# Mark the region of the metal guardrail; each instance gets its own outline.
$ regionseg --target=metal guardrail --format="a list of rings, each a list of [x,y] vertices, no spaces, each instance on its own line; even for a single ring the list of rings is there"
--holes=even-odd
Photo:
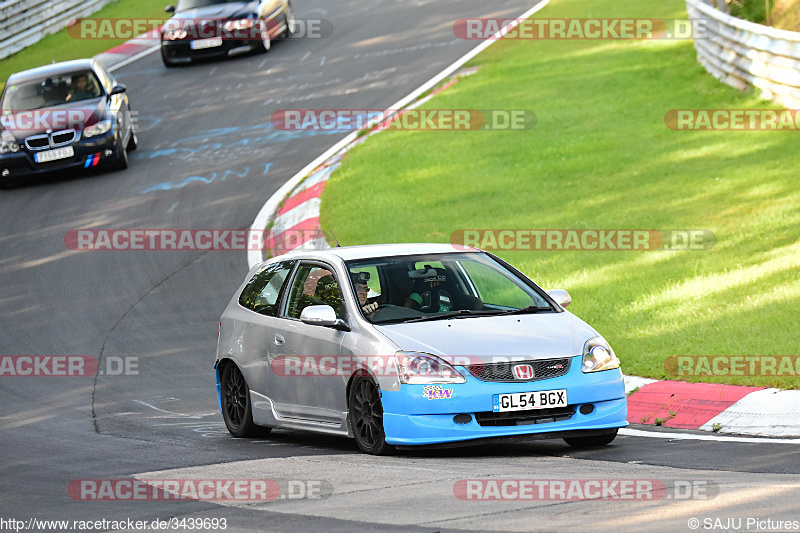
[[[764,97],[790,109],[800,109],[800,32],[785,31],[738,19],[721,12],[702,0],[686,0],[688,15],[695,28],[704,27],[704,35],[695,37],[697,58],[707,71],[727,85],[743,90],[753,87],[761,89]]]
[[[82,17],[87,17],[101,8],[112,0],[5,0],[0,2],[0,55],[0,59],[7,57],[38,41],[47,34],[56,32],[67,26],[71,19]]]

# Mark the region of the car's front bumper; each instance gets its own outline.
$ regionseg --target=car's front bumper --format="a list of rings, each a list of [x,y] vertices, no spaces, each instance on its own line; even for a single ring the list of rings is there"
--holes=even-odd
[[[192,49],[190,44],[190,40],[166,41],[162,41],[161,45],[162,55],[164,59],[172,63],[189,63],[195,60],[199,60],[221,58],[250,52],[257,49],[258,43],[254,41],[234,39],[224,39],[221,46],[196,50]]]
[[[402,385],[398,391],[382,391],[383,419],[386,442],[396,445],[426,445],[480,439],[529,435],[558,438],[573,434],[577,437],[584,432],[610,430],[627,426],[627,407],[621,370],[614,370],[584,374],[581,370],[581,356],[573,359],[570,370],[566,375],[557,378],[521,383],[481,382],[462,367],[457,368],[465,376],[466,384],[441,385],[443,389],[452,389],[451,398],[429,400],[423,396],[424,385]],[[493,409],[493,396],[498,394],[554,390],[566,388],[568,407],[575,412],[566,419],[564,414],[549,421],[549,416],[541,416],[535,421],[525,420],[516,425],[480,425],[475,413],[491,413]],[[469,423],[459,423],[454,420],[455,415],[471,415]],[[581,414],[580,407],[587,404],[594,406],[590,414]],[[538,413],[527,411],[521,417]]]
[[[0,181],[17,181],[21,178],[60,171],[75,168],[85,168],[101,166],[117,158],[117,139],[116,134],[114,130],[90,139],[83,138],[72,145],[75,154],[71,157],[44,163],[36,163],[34,159],[34,153],[25,148],[17,152],[0,155]]]

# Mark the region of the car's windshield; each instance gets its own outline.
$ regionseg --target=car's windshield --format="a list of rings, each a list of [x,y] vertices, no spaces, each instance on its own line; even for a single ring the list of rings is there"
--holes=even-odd
[[[475,252],[380,258],[347,262],[356,296],[366,318],[373,323],[386,323],[431,320],[453,316],[466,317],[508,313],[523,310],[527,312],[554,311],[543,295],[487,254]]]
[[[196,8],[217,4],[221,4],[235,2],[241,2],[241,0],[179,0],[176,10],[183,11]]]
[[[52,76],[35,80],[29,80],[10,85],[5,89],[0,107],[3,114],[7,114],[56,106],[99,97],[103,92],[95,74],[90,70]]]

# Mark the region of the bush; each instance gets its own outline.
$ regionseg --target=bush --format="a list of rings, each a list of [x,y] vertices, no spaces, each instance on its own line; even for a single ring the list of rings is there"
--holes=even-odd
[[[763,23],[767,20],[766,7],[766,0],[727,0],[731,15],[737,17],[756,23]],[[775,0],[769,0],[770,13],[775,5]]]

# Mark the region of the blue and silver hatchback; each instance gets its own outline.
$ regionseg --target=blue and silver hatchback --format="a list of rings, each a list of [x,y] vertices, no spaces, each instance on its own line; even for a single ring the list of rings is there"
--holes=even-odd
[[[594,329],[564,309],[571,301],[565,290],[545,291],[504,261],[481,250],[434,244],[406,244],[335,248],[330,250],[293,252],[254,266],[222,315],[215,368],[221,411],[228,430],[236,437],[255,436],[280,427],[353,437],[362,451],[373,454],[389,453],[397,447],[481,443],[488,439],[516,437],[561,438],[574,447],[599,446],[610,443],[626,422],[627,409],[620,363],[612,348]]]

